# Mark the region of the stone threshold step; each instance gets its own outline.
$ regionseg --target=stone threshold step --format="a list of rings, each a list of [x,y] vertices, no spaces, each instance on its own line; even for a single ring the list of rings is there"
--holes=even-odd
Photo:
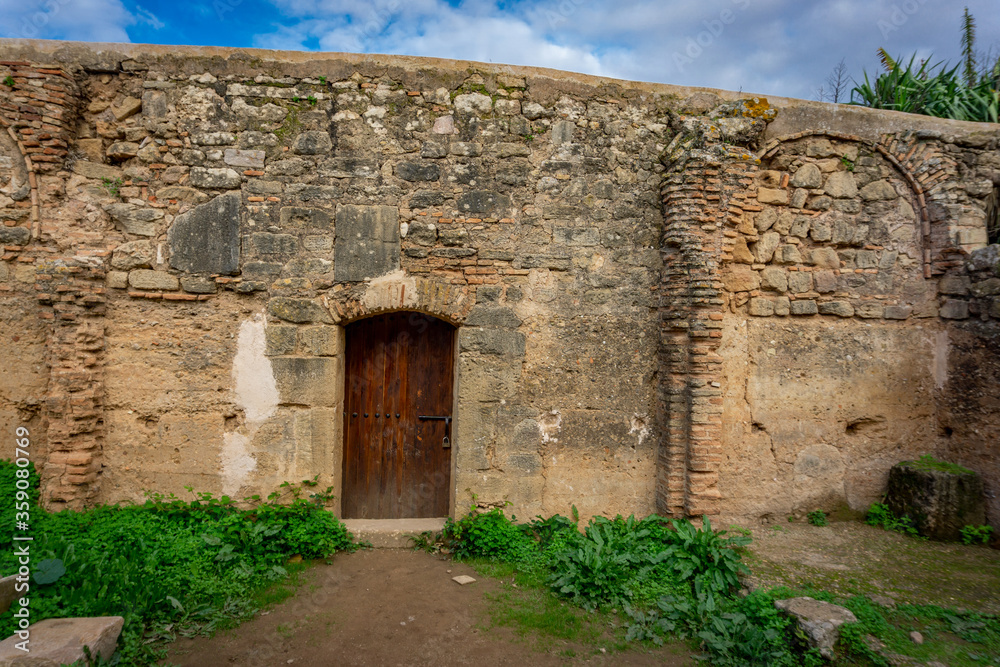
[[[376,548],[404,549],[412,547],[412,543],[409,539],[409,535],[415,535],[428,530],[439,531],[444,527],[445,517],[437,518],[402,519],[350,519],[342,521],[354,536],[356,540],[369,542]]]

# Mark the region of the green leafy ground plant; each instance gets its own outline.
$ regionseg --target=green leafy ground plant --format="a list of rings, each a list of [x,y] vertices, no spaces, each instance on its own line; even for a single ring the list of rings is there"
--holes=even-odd
[[[828,525],[828,521],[826,513],[821,510],[815,510],[807,514],[807,521],[812,525],[820,527]]]
[[[865,521],[869,525],[882,527],[886,530],[891,530],[915,537],[919,534],[912,520],[907,516],[898,517],[891,511],[887,505],[879,503],[874,503],[870,507],[866,515]]]
[[[984,525],[966,525],[961,530],[961,535],[963,544],[968,545],[984,545],[988,543],[993,530],[992,526]]]
[[[271,591],[305,565],[288,562],[293,555],[309,560],[354,547],[347,529],[323,507],[327,493],[308,493],[316,483],[309,479],[301,485],[289,485],[266,500],[249,499],[249,509],[240,509],[230,498],[201,494],[186,502],[172,496],[152,495],[145,504],[132,506],[102,506],[83,511],[44,512],[33,499],[31,517],[33,540],[32,623],[52,617],[121,615],[126,619],[118,649],[120,664],[151,665],[160,657],[164,643],[176,637],[210,633],[249,618],[272,595]],[[8,541],[13,534],[13,464],[0,461],[0,530]],[[11,543],[2,546],[0,573],[18,569]],[[15,627],[13,608],[0,616],[0,633],[9,637]],[[32,489],[37,489],[37,476],[32,478]]]
[[[927,606],[882,607],[865,596],[840,598],[821,590],[776,588],[739,595],[740,578],[747,573],[740,551],[750,542],[747,535],[714,530],[706,518],[700,527],[685,520],[594,517],[581,532],[575,513],[572,519],[557,515],[519,524],[498,510],[476,511],[449,525],[443,535],[426,534],[417,541],[422,548],[450,552],[473,563],[481,573],[504,581],[501,592],[493,596],[491,623],[542,638],[541,644],[571,641],[605,651],[628,650],[629,644],[659,646],[684,639],[706,664],[725,666],[817,667],[826,663],[789,617],[775,608],[774,601],[804,595],[848,607],[859,620],[842,628],[841,655],[835,665],[886,665],[892,653],[927,661],[937,659],[957,666],[995,664],[1000,658],[1000,624],[997,617]],[[907,525],[882,506],[875,506],[870,516],[881,525]],[[922,631],[928,641],[918,647],[908,638],[910,630]],[[608,636],[608,628],[617,628],[619,640]]]

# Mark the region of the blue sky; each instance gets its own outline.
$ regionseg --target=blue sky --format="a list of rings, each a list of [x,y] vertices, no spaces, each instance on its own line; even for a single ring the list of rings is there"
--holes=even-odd
[[[1000,56],[1000,17],[995,0],[970,0],[965,3],[929,0],[700,0],[696,2],[665,0],[207,0],[0,0],[0,36],[164,44],[188,44],[281,49],[417,55],[547,67],[621,78],[815,99],[818,89],[841,58],[854,78],[877,69],[876,49],[881,46],[894,55],[958,61],[961,12],[966,3],[977,21],[979,49]]]

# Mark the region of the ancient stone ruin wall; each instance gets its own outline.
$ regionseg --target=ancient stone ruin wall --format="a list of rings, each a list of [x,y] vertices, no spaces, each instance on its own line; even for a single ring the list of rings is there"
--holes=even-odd
[[[721,473],[721,488],[743,490],[743,510],[755,515],[804,514],[814,507],[864,507],[882,494],[889,466],[931,452],[963,462],[995,480],[997,471],[988,426],[976,435],[967,426],[958,438],[951,423],[992,423],[996,404],[984,399],[970,404],[962,365],[996,367],[986,350],[993,331],[996,245],[985,251],[986,220],[996,177],[995,152],[975,141],[959,145],[932,133],[882,136],[877,141],[835,132],[807,131],[769,141],[742,215],[737,211],[724,235],[722,282],[728,295],[724,359],[727,398],[722,423],[733,447]],[[935,409],[935,403],[960,407],[972,420],[950,418]],[[741,485],[738,481],[751,473],[759,477],[756,485]],[[982,385],[989,370],[976,368]]]
[[[1,334],[7,354],[0,370],[0,429],[26,424],[35,432],[45,500],[54,507],[141,499],[145,489],[185,496],[184,487],[241,498],[315,475],[340,494],[345,325],[366,316],[403,309],[429,313],[459,327],[452,509],[509,503],[519,516],[554,512],[716,514],[747,518],[847,505],[858,510],[879,497],[889,466],[901,458],[936,452],[982,470],[996,493],[995,408],[996,257],[984,254],[987,214],[998,178],[998,133],[992,128],[791,101],[598,79],[543,71],[415,59],[0,41],[0,108]]]

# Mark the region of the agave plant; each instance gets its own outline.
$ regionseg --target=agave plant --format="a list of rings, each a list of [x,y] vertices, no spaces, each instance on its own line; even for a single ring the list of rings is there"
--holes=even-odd
[[[879,56],[885,70],[872,81],[864,71],[864,80],[851,90],[851,104],[961,120],[996,123],[1000,114],[1000,93],[997,74],[1000,70],[1000,60],[990,73],[979,78],[970,86],[961,71],[962,65],[951,67],[946,63],[931,64],[926,60],[917,62],[915,55],[905,64],[893,58],[883,49],[879,49]]]

